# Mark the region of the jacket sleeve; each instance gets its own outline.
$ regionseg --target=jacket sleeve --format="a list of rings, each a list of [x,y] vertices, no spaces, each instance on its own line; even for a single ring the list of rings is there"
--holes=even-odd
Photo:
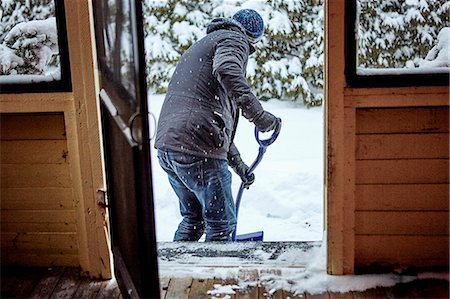
[[[228,161],[228,165],[229,165],[232,167],[238,164],[242,161],[239,150],[237,148],[234,143],[232,143],[228,152],[227,157]]]
[[[237,105],[242,111],[242,115],[250,121],[254,120],[263,112],[263,108],[253,93],[245,78],[245,68],[248,58],[250,49],[246,38],[237,33],[231,32],[228,36],[220,41],[217,45],[214,56],[213,63],[213,74],[221,84],[230,99],[235,101]]]

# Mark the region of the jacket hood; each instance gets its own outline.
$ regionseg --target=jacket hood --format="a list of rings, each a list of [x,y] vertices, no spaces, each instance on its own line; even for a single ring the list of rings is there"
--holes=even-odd
[[[235,31],[238,31],[244,34],[245,34],[245,30],[243,26],[238,22],[230,18],[216,18],[211,21],[207,28],[207,34],[211,33],[211,32],[223,29],[227,29]]]
[[[226,30],[230,30],[242,33],[243,35],[247,37],[244,27],[238,22],[236,20],[229,18],[216,18],[211,21],[207,28],[207,34],[208,34],[215,31],[224,29]],[[254,46],[249,42],[248,42],[250,49],[250,54],[254,54],[255,50]]]

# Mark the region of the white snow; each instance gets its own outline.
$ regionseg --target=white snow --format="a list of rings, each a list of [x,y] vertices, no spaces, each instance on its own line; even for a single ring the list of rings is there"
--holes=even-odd
[[[283,124],[281,133],[275,143],[269,147],[262,161],[255,171],[256,180],[249,190],[245,190],[242,199],[239,214],[237,233],[241,234],[256,231],[263,230],[265,235],[265,241],[304,241],[321,240],[323,228],[323,140],[324,136],[323,125],[323,107],[308,109],[290,102],[272,100],[262,103],[264,108],[282,119]],[[152,148],[152,159],[153,181],[156,217],[157,241],[171,241],[174,233],[181,219],[179,214],[178,199],[169,184],[166,173],[161,169],[156,158],[156,150]],[[249,165],[254,161],[258,152],[258,145],[254,137],[254,125],[241,117],[235,139],[235,143],[239,150],[244,161]],[[149,94],[150,110],[157,118],[165,95],[155,95]],[[236,196],[240,183],[240,178],[231,171],[233,175],[233,195]],[[262,134],[261,138],[267,138],[267,134]]]
[[[219,295],[229,295],[237,293],[233,290],[238,289],[239,289],[239,286],[235,285],[225,285],[215,284],[213,285],[214,289],[207,292],[209,294],[214,296]]]
[[[51,74],[45,75],[0,75],[0,84],[26,84],[30,83],[49,82],[61,80],[61,74],[59,70]]]
[[[450,67],[440,67],[425,66],[417,68],[369,68],[357,67],[357,74],[362,76],[383,75],[393,75],[416,74],[444,74],[450,72]]]

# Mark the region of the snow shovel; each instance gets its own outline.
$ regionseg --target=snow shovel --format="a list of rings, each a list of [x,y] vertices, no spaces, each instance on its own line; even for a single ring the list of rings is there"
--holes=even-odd
[[[254,132],[255,138],[259,145],[259,149],[257,157],[251,165],[248,170],[247,175],[252,174],[258,165],[261,161],[266,151],[267,147],[271,145],[277,138],[280,132],[281,128],[281,120],[279,117],[280,124],[269,139],[261,140],[259,136],[260,131],[256,127]],[[237,223],[235,229],[232,235],[232,241],[244,242],[247,241],[263,241],[264,231],[259,231],[240,235],[236,236],[237,227]],[[236,198],[236,221],[238,218],[239,208],[244,189],[244,185],[242,182]]]

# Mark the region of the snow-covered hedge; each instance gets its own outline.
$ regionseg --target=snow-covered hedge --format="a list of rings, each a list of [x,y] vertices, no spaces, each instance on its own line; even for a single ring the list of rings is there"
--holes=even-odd
[[[156,92],[165,92],[179,57],[187,48],[206,34],[206,27],[214,17],[230,17],[238,10],[242,8],[252,8],[261,13],[266,25],[265,36],[257,47],[257,52],[250,57],[247,70],[247,78],[259,97],[264,98],[276,98],[302,102],[309,106],[321,105],[323,97],[323,65],[324,61],[323,48],[323,9],[322,0],[254,0],[250,1],[238,0],[233,1],[221,0],[204,1],[200,0],[144,0],[144,16],[145,20],[148,78],[149,87]]]
[[[59,52],[57,36],[56,21],[54,15],[54,0],[2,0],[0,7],[0,75],[47,75],[59,72],[58,68],[59,62]]]
[[[181,55],[191,44],[205,35],[205,28],[213,17],[231,17],[239,8],[253,8],[261,13],[266,25],[265,35],[258,47],[257,53],[250,57],[246,77],[260,98],[274,98],[302,102],[308,106],[321,105],[323,96],[324,35],[323,28],[324,21],[323,0],[214,0],[210,1],[196,0],[144,0],[146,38],[148,73],[148,81],[150,88],[157,92],[165,92],[177,61]],[[357,0],[360,24],[358,30],[359,66],[373,68],[394,68],[417,67],[421,65],[428,53],[437,43],[437,36],[441,29],[449,26],[450,1],[440,0],[389,0],[385,1]]]
[[[375,68],[409,68],[418,67],[431,49],[437,44],[437,37],[442,28],[450,26],[450,1],[444,0],[390,0],[386,1],[358,0],[358,8],[360,25],[358,29],[358,43],[359,51],[358,62],[360,67]]]

